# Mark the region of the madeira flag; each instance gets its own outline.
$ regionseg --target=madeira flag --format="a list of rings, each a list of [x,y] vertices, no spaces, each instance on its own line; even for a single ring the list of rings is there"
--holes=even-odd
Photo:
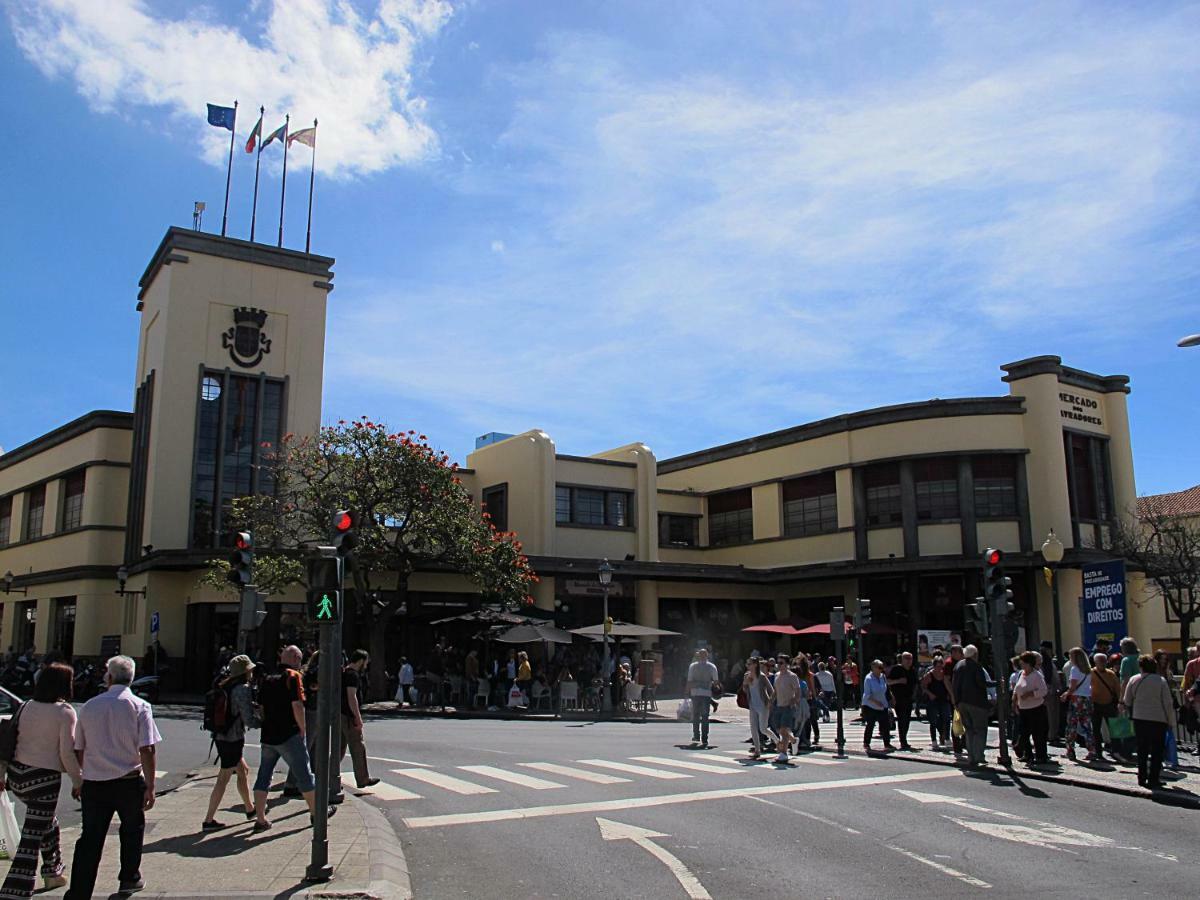
[[[253,153],[255,149],[257,142],[261,139],[263,122],[263,117],[260,113],[260,117],[250,134],[246,143],[245,148],[246,153]]]
[[[266,137],[262,144],[262,148],[264,149],[272,143],[276,141],[283,142],[285,138],[287,128],[287,124],[280,126],[280,127]]]

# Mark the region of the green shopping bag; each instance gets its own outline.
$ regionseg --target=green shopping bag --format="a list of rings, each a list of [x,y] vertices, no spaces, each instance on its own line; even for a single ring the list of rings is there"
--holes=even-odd
[[[1110,738],[1115,741],[1132,738],[1134,737],[1134,728],[1132,720],[1126,716],[1119,716],[1106,719],[1106,723],[1109,731]]]

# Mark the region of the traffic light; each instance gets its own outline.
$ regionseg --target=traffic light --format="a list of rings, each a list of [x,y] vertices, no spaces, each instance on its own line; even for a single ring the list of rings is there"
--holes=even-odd
[[[988,548],[983,555],[984,572],[983,577],[984,596],[988,606],[989,613],[999,619],[1009,616],[1015,608],[1012,602],[1011,579],[1004,574],[1003,554],[1000,550]]]
[[[353,561],[353,552],[357,542],[357,518],[353,511],[346,509],[335,511],[331,519],[331,539],[338,556],[345,560],[347,569]]]
[[[309,589],[306,594],[306,607],[309,620],[318,623],[333,623],[341,620],[342,604],[342,559],[337,556],[311,556],[307,561]]]
[[[244,590],[239,611],[239,628],[243,631],[254,631],[261,626],[267,615],[267,610],[265,602],[265,595],[255,590]]]
[[[974,602],[966,605],[965,610],[965,629],[978,635],[984,636],[989,633],[987,608],[985,600],[981,597]]]
[[[253,581],[254,551],[253,538],[251,532],[246,531],[233,533],[233,548],[228,557],[229,569],[226,580],[243,589]]]
[[[865,631],[872,621],[871,600],[859,598],[859,608],[857,616],[857,627],[860,632]]]

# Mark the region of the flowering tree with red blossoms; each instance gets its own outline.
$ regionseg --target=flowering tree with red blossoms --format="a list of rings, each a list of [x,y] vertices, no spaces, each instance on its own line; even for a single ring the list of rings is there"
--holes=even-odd
[[[407,602],[410,579],[418,571],[460,573],[471,579],[482,590],[484,602],[512,609],[532,603],[531,588],[538,580],[514,533],[500,532],[473,502],[448,455],[432,448],[424,434],[393,431],[365,417],[322,429],[315,438],[288,436],[266,458],[260,483],[274,486],[273,492],[235,500],[231,525],[253,531],[256,548],[256,583],[266,593],[277,593],[290,584],[304,583],[303,549],[328,542],[331,517],[338,509],[350,508],[356,513],[358,538],[352,570],[354,604],[346,607],[344,628],[367,646],[377,664],[371,668],[372,687],[377,697],[384,691],[384,664],[388,624]],[[225,561],[214,560],[205,582],[223,585]]]

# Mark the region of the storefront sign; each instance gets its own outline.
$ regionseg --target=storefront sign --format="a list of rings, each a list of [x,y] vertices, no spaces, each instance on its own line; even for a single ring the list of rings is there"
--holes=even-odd
[[[918,662],[925,665],[932,663],[932,654],[933,648],[939,646],[946,652],[953,642],[951,638],[951,630],[918,629]]]
[[[1100,415],[1100,402],[1096,399],[1065,391],[1061,391],[1059,395],[1060,401],[1063,405],[1059,412],[1061,416],[1067,423],[1082,423],[1103,428],[1103,422]]]
[[[590,596],[603,597],[604,589],[598,580],[572,579],[566,579],[562,582],[565,593],[574,596]],[[621,583],[614,580],[608,587],[608,596],[613,597],[623,597],[625,592]]]
[[[1081,618],[1083,635],[1083,648],[1091,650],[1098,638],[1105,638],[1115,645],[1128,634],[1125,567],[1124,560],[1115,560],[1106,562],[1086,564],[1082,567],[1083,596],[1081,600]]]

